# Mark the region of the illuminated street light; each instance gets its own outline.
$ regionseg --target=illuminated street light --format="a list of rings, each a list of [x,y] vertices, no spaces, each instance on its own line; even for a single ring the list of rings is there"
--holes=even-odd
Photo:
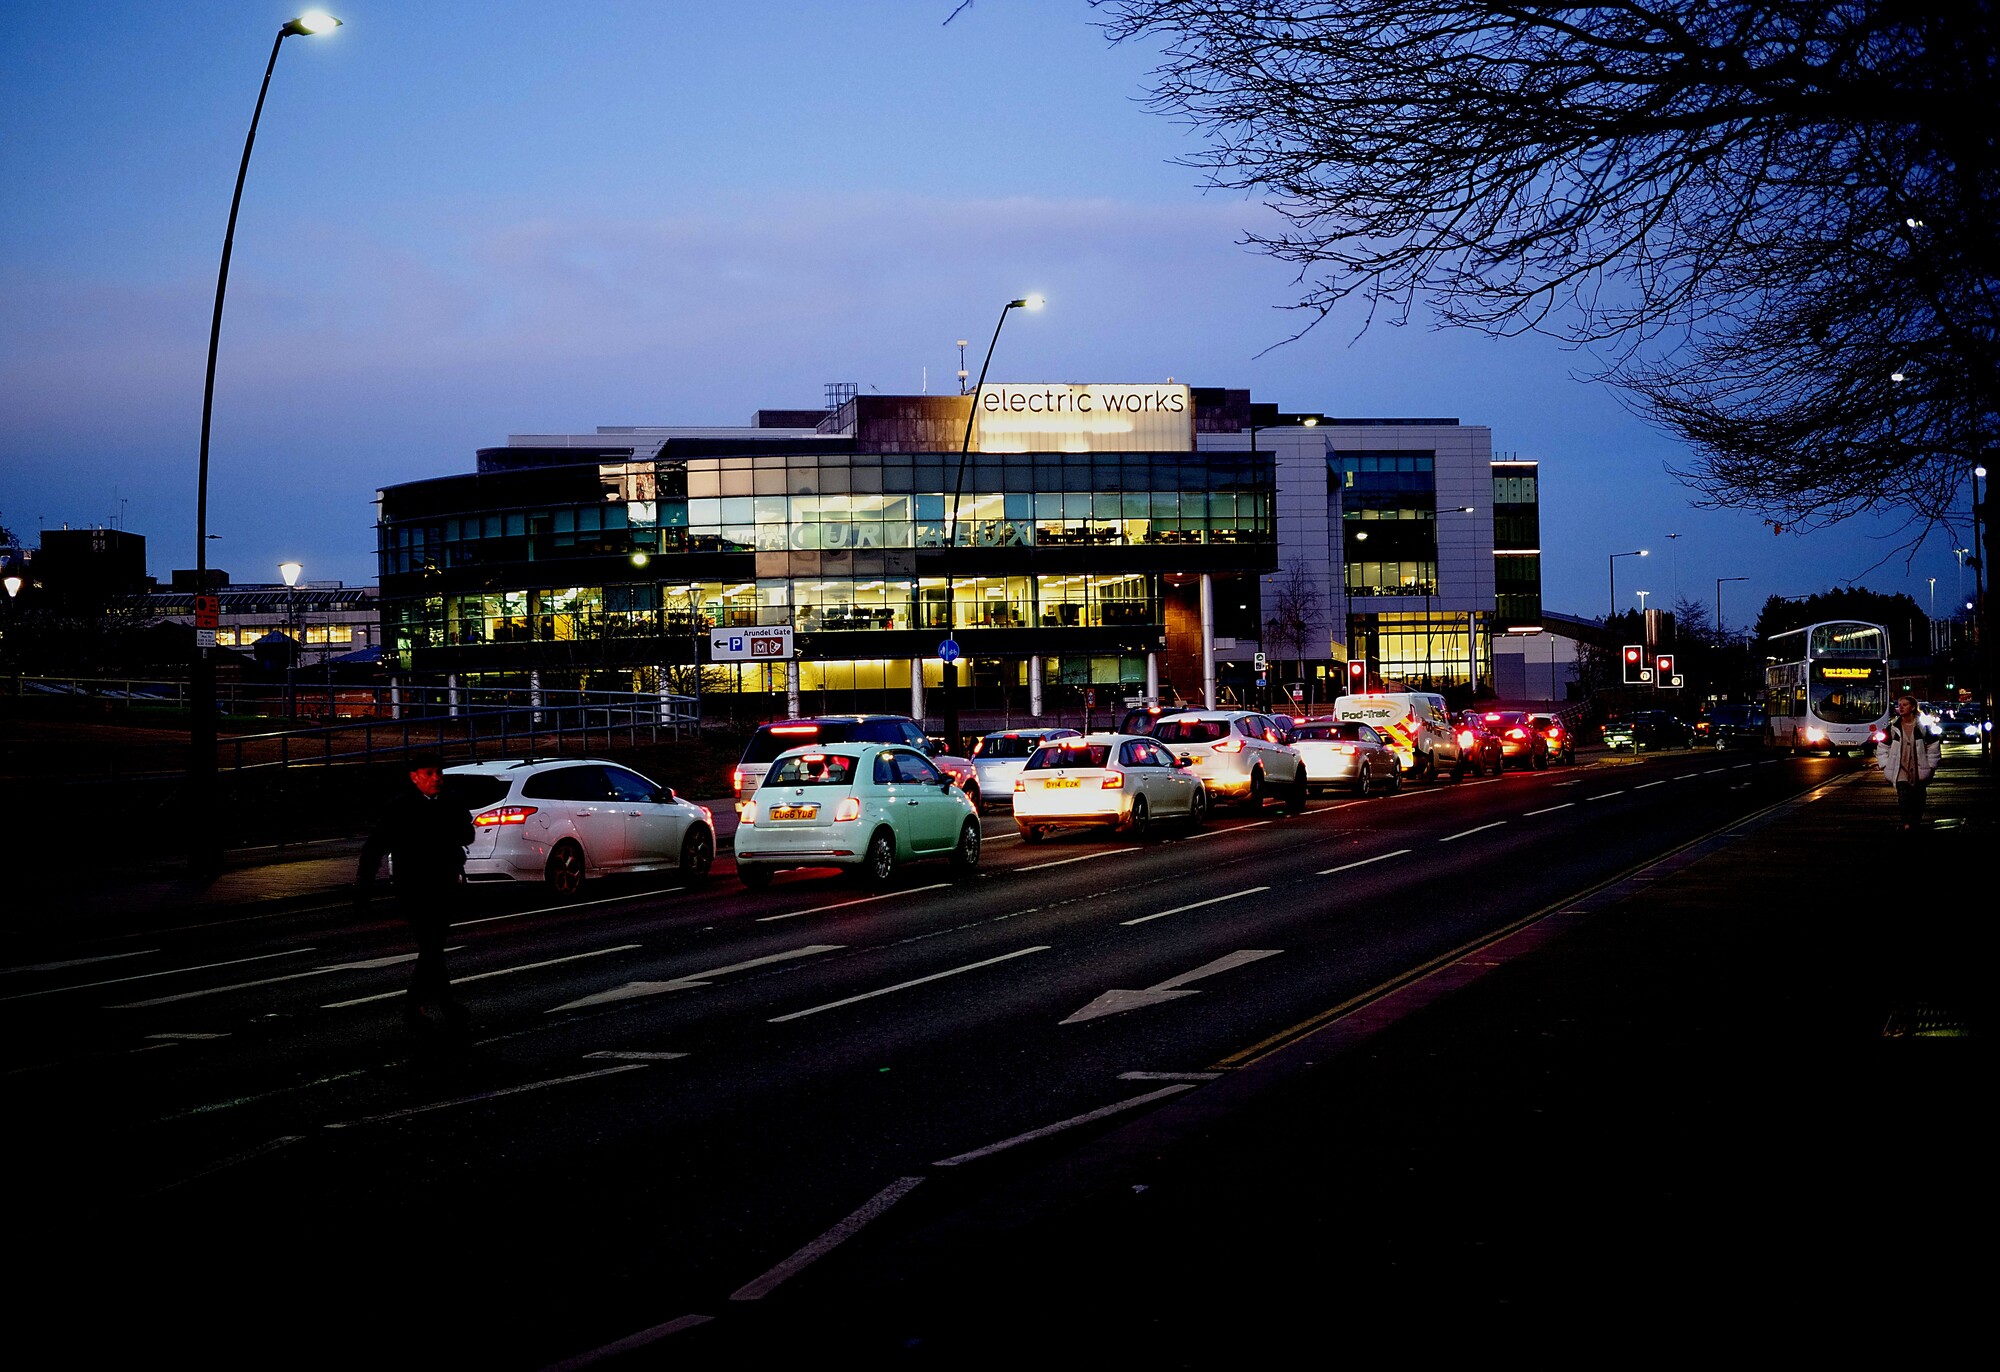
[[[320,11],[310,11],[282,25],[274,40],[246,139],[230,207],[220,261],[208,349],[199,445],[195,580],[194,591],[197,598],[209,595],[206,560],[208,483],[215,373],[233,239],[244,185],[261,114],[281,45],[287,37],[324,34],[342,22]],[[213,867],[219,858],[210,821],[216,766],[215,665],[202,644],[198,629],[191,668],[190,701],[189,798],[193,815],[194,862],[201,868]]]
[[[949,748],[956,749],[959,720],[956,693],[957,678],[953,565],[955,561],[956,534],[965,468],[980,395],[997,341],[1009,313],[1015,309],[1040,310],[1046,304],[1045,297],[1037,294],[1010,301],[1004,306],[995,327],[978,379],[973,389],[957,467],[943,558],[946,635],[942,648],[949,644],[950,657],[941,664],[944,734]]]
[[[1610,615],[1616,615],[1615,574],[1615,563],[1618,558],[1630,556],[1643,557],[1649,555],[1649,550],[1641,549],[1626,552],[1610,554],[1608,559],[1610,578]]]

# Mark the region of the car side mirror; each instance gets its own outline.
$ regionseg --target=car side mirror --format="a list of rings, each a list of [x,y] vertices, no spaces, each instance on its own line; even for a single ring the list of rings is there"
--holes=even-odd
[[[939,783],[942,789],[948,790],[955,784],[954,780],[949,774],[940,776]]]
[[[1183,754],[1178,756],[1175,760],[1175,766],[1186,768],[1193,766],[1191,754]]]
[[[677,798],[675,791],[670,787],[661,787],[656,790],[654,797],[655,803],[665,804],[674,802]]]

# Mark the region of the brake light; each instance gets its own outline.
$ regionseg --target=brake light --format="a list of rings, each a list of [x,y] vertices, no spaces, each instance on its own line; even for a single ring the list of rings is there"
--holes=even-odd
[[[819,727],[815,725],[790,725],[786,726],[773,726],[770,731],[774,735],[811,735],[819,733]]]
[[[1548,730],[1548,737],[1552,739],[1558,739],[1562,737],[1563,732],[1560,726],[1551,726]]]
[[[1027,788],[1024,780],[1017,777],[1013,784],[1013,791],[1016,793],[1024,793]]]
[[[739,767],[732,770],[732,784],[733,794],[740,798],[746,778],[743,768]]]
[[[1463,730],[1458,735],[1458,743],[1463,748],[1468,748],[1474,745],[1475,739],[1475,735],[1469,730]]]
[[[1241,751],[1244,747],[1242,740],[1232,738],[1215,744],[1211,752],[1233,754]]]
[[[1886,732],[1879,729],[1871,730],[1870,741],[1879,744],[1886,741]]]
[[[849,796],[841,799],[837,806],[833,817],[835,821],[850,821],[857,820],[861,813],[861,803],[858,797]]]
[[[1351,744],[1337,744],[1334,749],[1336,753],[1347,755],[1355,754],[1358,750],[1356,746]]]
[[[1508,730],[1508,736],[1517,739],[1525,739],[1526,733],[1522,730],[1518,728]]]
[[[1813,727],[1807,727],[1800,732],[1807,742],[1816,743],[1827,739],[1826,731]]]
[[[478,827],[486,827],[523,824],[527,817],[537,812],[537,807],[525,806],[508,806],[484,812],[473,817],[473,824]]]
[[[1122,789],[1124,782],[1123,773],[1114,771],[1106,775],[1100,783],[1102,789]]]
[[[1487,722],[1499,722],[1500,716],[1496,713],[1487,713],[1484,717]]]

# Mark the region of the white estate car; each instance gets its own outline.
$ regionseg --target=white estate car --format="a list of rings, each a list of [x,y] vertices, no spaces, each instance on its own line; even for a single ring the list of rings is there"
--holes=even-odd
[[[676,871],[691,885],[706,880],[716,851],[712,813],[621,764],[595,759],[531,759],[455,765],[444,772],[445,794],[471,810],[475,839],[468,849],[465,870],[467,882],[543,881],[564,900],[576,897],[587,878],[610,872]]]
[[[1151,736],[1177,758],[1185,758],[1204,782],[1211,803],[1232,799],[1257,810],[1267,798],[1281,799],[1288,813],[1302,813],[1308,801],[1308,773],[1299,755],[1287,740],[1286,725],[1259,712],[1198,710],[1165,715],[1154,724]]]
[[[874,883],[885,882],[902,861],[945,856],[963,873],[978,865],[982,839],[977,811],[971,800],[922,750],[906,745],[859,743],[798,748],[779,755],[743,807],[734,845],[739,878],[751,889],[766,886],[777,869],[792,867],[840,867]]]
[[[1009,802],[1014,792],[1014,781],[1031,755],[1044,743],[1054,739],[1080,736],[1078,730],[1065,727],[1034,727],[990,732],[981,738],[973,748],[972,763],[978,778],[978,794],[984,798],[982,809]]]
[[[1143,838],[1156,819],[1182,820],[1197,828],[1207,816],[1208,798],[1202,780],[1163,745],[1150,737],[1116,734],[1095,734],[1084,737],[1067,737],[1042,744],[1027,761],[1013,783],[1014,818],[1024,842],[1038,842],[1051,830],[1076,827],[1106,827]]]

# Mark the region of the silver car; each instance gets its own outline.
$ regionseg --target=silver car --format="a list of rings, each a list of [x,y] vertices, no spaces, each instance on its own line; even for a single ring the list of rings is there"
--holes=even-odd
[[[1188,711],[1161,718],[1153,727],[1152,736],[1200,775],[1212,801],[1233,800],[1259,810],[1267,798],[1279,799],[1290,814],[1302,813],[1308,800],[1309,777],[1302,759],[1287,740],[1289,730],[1266,714],[1248,711]]]
[[[1011,804],[1015,780],[1029,758],[1042,743],[1056,739],[1081,736],[1078,730],[1064,727],[1037,727],[991,732],[982,737],[973,750],[972,761],[978,780],[977,791],[982,800],[982,808],[991,808],[1003,803]]]
[[[1401,763],[1374,728],[1359,721],[1308,720],[1293,726],[1291,743],[1305,763],[1311,785],[1318,790],[1341,785],[1365,796],[1372,788],[1383,794],[1394,794],[1401,786]]]

